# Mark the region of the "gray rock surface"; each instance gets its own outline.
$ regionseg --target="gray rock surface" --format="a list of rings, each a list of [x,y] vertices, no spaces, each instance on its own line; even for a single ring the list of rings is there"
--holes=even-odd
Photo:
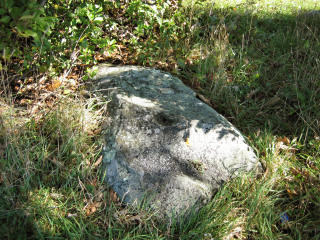
[[[236,128],[209,106],[196,98],[196,94],[182,83],[179,79],[167,73],[158,70],[133,66],[126,66],[110,67],[101,65],[94,80],[96,89],[110,97],[108,122],[109,126],[103,153],[103,161],[106,168],[105,181],[125,203],[138,204],[144,198],[148,199],[151,207],[159,211],[160,215],[165,216],[177,215],[181,216],[193,207],[200,206],[208,201],[219,187],[226,181],[241,172],[260,169],[260,164],[252,149],[248,146],[244,138]]]

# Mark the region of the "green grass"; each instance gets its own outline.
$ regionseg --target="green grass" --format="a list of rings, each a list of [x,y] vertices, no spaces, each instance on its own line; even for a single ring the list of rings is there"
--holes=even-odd
[[[238,0],[231,1],[183,1],[179,8],[168,8],[162,16],[163,20],[173,18],[176,26],[170,25],[170,21],[163,27],[143,26],[145,16],[121,15],[129,8],[122,0],[123,8],[108,8],[112,22],[126,16],[125,20],[117,22],[120,36],[114,36],[119,46],[125,46],[129,53],[128,60],[123,57],[120,61],[161,68],[170,71],[209,100],[212,106],[226,117],[245,134],[257,153],[265,171],[258,177],[245,175],[232,180],[220,189],[209,204],[182,222],[161,222],[143,207],[136,209],[121,205],[102,181],[99,159],[105,128],[103,124],[107,103],[101,96],[82,97],[81,91],[76,91],[71,94],[56,94],[55,100],[49,100],[50,106],[36,112],[15,105],[21,96],[10,90],[10,82],[15,77],[10,77],[10,62],[3,62],[0,69],[3,98],[0,107],[0,234],[2,239],[221,239],[320,239],[320,112],[320,11],[319,1]],[[120,35],[122,30],[132,31],[136,36],[136,41],[125,41]],[[140,24],[146,33],[134,33],[133,29]],[[290,218],[282,223],[281,217],[285,214]],[[156,21],[150,12],[149,20]],[[110,61],[119,62],[116,56]],[[36,77],[39,71],[34,71]]]

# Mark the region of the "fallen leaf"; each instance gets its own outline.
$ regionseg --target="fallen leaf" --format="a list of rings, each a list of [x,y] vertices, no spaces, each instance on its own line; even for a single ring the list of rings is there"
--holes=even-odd
[[[20,102],[21,105],[26,105],[31,103],[33,101],[29,99],[21,99]]]
[[[114,202],[115,203],[119,203],[119,199],[116,193],[111,189],[109,191],[109,195],[110,201]]]
[[[76,80],[80,77],[76,74],[71,74],[66,77],[68,79],[72,79]]]
[[[54,91],[61,86],[62,83],[60,79],[56,78],[58,79],[54,79],[52,82],[47,88],[49,91]]]
[[[295,152],[297,149],[288,145],[290,145],[290,140],[288,138],[284,136],[285,137],[278,137],[277,140],[276,146],[276,150],[285,150],[289,152]]]
[[[294,195],[298,195],[298,194],[294,189],[290,190],[292,189],[287,189],[287,192],[290,198],[292,199]]]
[[[277,140],[278,142],[282,142],[287,145],[291,144],[290,143],[290,140],[285,136],[283,137],[278,137]]]
[[[32,83],[34,81],[34,77],[29,77],[26,81],[26,83]]]
[[[100,61],[106,60],[106,56],[99,54],[97,54],[94,56],[95,60]]]
[[[101,133],[101,129],[95,129],[93,130],[89,130],[87,131],[88,135],[93,136],[95,136]]]
[[[88,216],[94,213],[95,211],[96,213],[96,209],[93,205],[93,207],[88,207],[86,210],[86,215]]]
[[[101,133],[101,129],[96,129],[93,131],[94,135],[97,135]]]
[[[171,48],[167,50],[167,54],[168,56],[172,54],[173,54],[174,51],[173,48]]]
[[[95,202],[91,204],[86,207],[85,206],[86,215],[88,216],[96,212],[99,207],[101,206],[101,202]]]
[[[100,165],[101,164],[103,157],[102,156],[102,154],[94,164],[94,167],[96,167]]]

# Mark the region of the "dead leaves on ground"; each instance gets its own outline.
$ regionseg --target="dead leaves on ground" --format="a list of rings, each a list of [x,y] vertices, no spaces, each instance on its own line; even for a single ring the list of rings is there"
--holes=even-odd
[[[96,193],[93,199],[84,200],[87,202],[87,203],[83,209],[83,212],[84,210],[86,216],[89,216],[93,214],[98,211],[99,212],[100,211],[108,205],[113,204],[119,207],[121,206],[121,203],[119,198],[115,192],[114,192],[111,188],[106,190],[104,189],[99,189]]]
[[[42,74],[38,75],[35,73],[31,76],[27,77],[19,76],[11,76],[14,80],[13,93],[16,95],[15,100],[15,104],[25,107],[32,108],[36,105],[43,105],[42,108],[46,108],[49,102],[55,102],[55,99],[61,96],[76,92],[78,89],[80,84],[80,80],[84,73],[84,66],[78,65],[71,69],[66,73],[61,74],[61,76],[54,77],[50,77],[46,74]],[[36,115],[36,110],[31,113]],[[47,97],[50,96],[50,99]]]
[[[276,151],[278,152],[282,150],[292,152],[296,151],[298,149],[289,146],[280,141],[278,143],[277,141],[276,147]]]
[[[293,199],[298,198],[302,200],[299,204],[300,205],[306,203],[304,204],[309,204],[313,202],[313,200],[316,196],[313,194],[317,194],[320,190],[320,180],[310,172],[306,169],[294,167],[291,167],[290,170],[291,177],[288,177],[287,180],[286,187],[286,191],[290,199]]]
[[[297,140],[296,138],[291,141],[290,140],[288,137],[284,136],[280,137],[277,137],[275,143],[275,155],[283,154],[287,154],[289,157],[291,156],[298,150],[295,146]],[[256,133],[256,137],[259,137],[261,133],[261,132],[260,128]],[[266,156],[266,151],[265,153],[264,151],[259,154],[264,157]],[[251,139],[250,136],[249,139]]]
[[[320,181],[317,177],[313,176],[312,175],[307,169],[299,168],[301,169],[292,167],[290,169],[291,174],[295,176],[295,177],[300,179],[303,183],[307,183],[316,186],[319,190],[320,192]]]
[[[48,88],[46,89],[50,91],[54,91],[56,90],[61,86],[62,82],[59,78],[55,79],[54,79],[51,84],[48,84],[46,88]]]
[[[85,207],[84,209],[86,216],[92,215],[94,213],[101,207],[102,203],[103,202],[94,202],[90,204]]]
[[[65,77],[63,73],[60,77],[49,78],[46,74],[35,76],[28,77],[24,79],[17,80],[17,84],[14,88],[14,94],[16,94],[15,100],[15,104],[28,109],[28,113],[35,119],[40,119],[44,112],[49,112],[55,106],[59,103],[60,99],[66,95],[76,93],[79,87],[80,83],[80,79],[83,74],[83,66],[77,66],[73,68]]]
[[[132,209],[128,207],[123,207],[119,198],[115,192],[112,189],[103,190],[98,192],[92,200],[87,200],[87,203],[83,209],[85,216],[89,217],[97,213],[101,212],[108,207],[107,205],[113,204],[116,206],[115,211],[112,216],[120,223],[128,226],[134,224],[142,224],[150,218],[150,214],[142,210],[137,211]],[[75,214],[70,213],[68,216],[74,216]]]
[[[282,137],[278,137],[276,143],[276,153],[278,153],[282,151],[285,151],[287,153],[294,153],[298,150],[294,147],[294,144],[291,144],[291,142],[288,137],[284,136]],[[296,140],[296,139],[292,142],[294,143]]]
[[[108,197],[109,201],[113,202],[114,203],[118,203],[116,204],[120,203],[120,200],[116,193],[116,192],[111,189],[109,189],[109,193]]]

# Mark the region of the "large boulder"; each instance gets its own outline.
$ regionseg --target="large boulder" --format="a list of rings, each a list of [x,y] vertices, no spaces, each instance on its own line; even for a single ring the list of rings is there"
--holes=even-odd
[[[208,201],[219,187],[226,181],[242,172],[260,169],[260,164],[254,152],[237,129],[222,116],[206,104],[197,98],[195,93],[178,79],[167,73],[158,70],[133,66],[120,66],[112,67],[100,65],[95,80],[96,89],[106,95],[110,96],[109,108],[109,131],[106,136],[106,142],[103,152],[103,160],[105,168],[105,181],[118,195],[120,199],[127,203],[137,204],[147,197],[151,207],[164,216],[176,215],[181,216],[193,207],[200,206]]]

